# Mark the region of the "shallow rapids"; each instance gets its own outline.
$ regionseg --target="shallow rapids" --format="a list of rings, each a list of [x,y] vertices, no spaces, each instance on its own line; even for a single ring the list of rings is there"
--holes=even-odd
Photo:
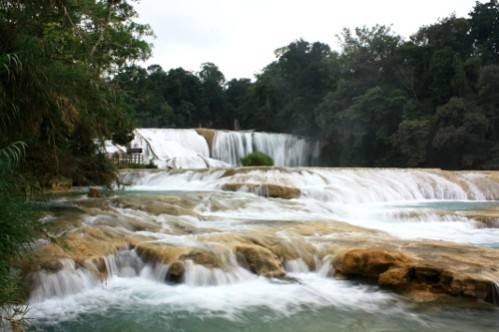
[[[90,198],[83,192],[60,196],[44,205],[44,222],[53,236],[60,237],[61,246],[42,239],[37,244],[34,258],[21,265],[30,288],[29,311],[33,331],[330,331],[494,331],[499,328],[498,309],[489,302],[498,292],[487,288],[483,292],[460,294],[458,281],[477,280],[487,287],[499,281],[496,263],[499,256],[499,176],[493,172],[447,172],[438,170],[278,168],[222,168],[193,170],[123,171],[121,179],[123,185],[110,196]],[[417,282],[430,282],[442,289],[433,294],[420,286],[402,295],[376,284],[376,278],[347,278],[346,254],[354,250],[365,250],[368,254],[388,253],[397,265],[391,271],[393,276],[407,264],[420,276]],[[435,282],[435,270],[454,278],[455,282],[444,286],[444,277]]]

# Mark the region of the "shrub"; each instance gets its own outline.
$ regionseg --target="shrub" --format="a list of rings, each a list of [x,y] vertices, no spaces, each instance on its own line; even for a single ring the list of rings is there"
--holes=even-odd
[[[263,152],[257,151],[251,153],[240,159],[241,162],[243,166],[273,166],[274,162],[272,158]]]
[[[0,286],[0,330],[2,330],[2,324],[4,320],[14,323],[10,316],[17,305],[23,302],[25,295],[22,282],[18,276],[16,270],[16,264],[20,258],[27,253],[36,234],[41,229],[41,225],[39,224],[35,209],[30,203],[22,192],[21,188],[30,183],[25,183],[15,168],[0,157]]]

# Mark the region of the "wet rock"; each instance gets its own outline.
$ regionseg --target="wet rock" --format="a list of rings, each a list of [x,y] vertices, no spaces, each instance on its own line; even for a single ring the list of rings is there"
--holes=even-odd
[[[210,152],[210,156],[211,154],[212,148],[212,144],[214,139],[215,133],[216,135],[216,130],[212,129],[204,128],[196,128],[195,130],[199,135],[203,136],[206,140],[207,141]]]
[[[250,192],[263,197],[281,198],[286,199],[291,199],[300,197],[301,193],[299,189],[294,187],[284,185],[268,183],[227,183],[223,185],[222,190],[229,191],[245,191]]]
[[[223,268],[224,266],[223,262],[220,257],[211,252],[199,250],[198,249],[194,249],[189,252],[180,256],[179,260],[192,260],[195,264],[202,265],[208,268]]]
[[[246,265],[250,271],[258,275],[269,277],[281,277],[285,275],[285,272],[279,259],[276,255],[269,250],[263,247],[255,245],[240,245],[235,247],[235,251],[240,259],[242,259],[242,265]]]
[[[336,259],[334,266],[337,272],[347,276],[349,275],[367,278],[378,278],[379,275],[387,271],[388,269],[406,266],[411,261],[406,256],[399,253],[393,253],[382,250],[372,249],[355,249],[349,251],[340,259]]]
[[[483,269],[478,268],[479,262],[474,269],[468,265],[453,263],[458,261],[462,263],[470,258],[465,256],[461,258],[457,247],[455,256],[446,255],[447,260],[438,260],[433,256],[418,257],[397,252],[390,252],[382,250],[364,249],[353,249],[337,257],[334,264],[337,272],[350,278],[368,278],[376,280],[379,285],[406,294],[410,294],[411,298],[423,300],[437,299],[443,296],[453,296],[471,298],[497,304],[499,298],[495,281],[496,275],[489,273],[483,274]]]
[[[168,265],[169,265],[177,261],[181,255],[185,254],[189,249],[185,248],[158,244],[149,242],[140,242],[135,244],[135,248],[145,261],[162,263]]]
[[[125,208],[145,211],[153,215],[157,215],[166,214],[175,216],[186,215],[199,217],[199,214],[193,210],[194,204],[188,200],[176,197],[164,196],[153,198],[147,197],[121,197],[113,199],[113,204],[122,208]]]
[[[70,179],[60,178],[53,178],[48,181],[48,187],[51,192],[59,193],[64,192],[70,192],[72,189],[72,182]]]
[[[40,268],[48,272],[50,272],[55,273],[59,271],[64,267],[62,263],[58,260],[54,260],[52,261],[42,262],[44,263],[40,264]]]
[[[166,276],[166,280],[165,281],[173,283],[180,283],[182,282],[185,271],[185,266],[183,262],[177,261],[170,265]]]
[[[20,265],[24,275],[41,268],[51,272],[56,272],[62,267],[59,262],[62,258],[74,261],[77,265],[92,270],[96,270],[96,262],[103,257],[113,254],[118,250],[128,247],[129,238],[115,234],[109,233],[98,227],[87,227],[79,230],[79,232],[71,233],[60,238],[53,242],[49,242],[38,247],[35,253],[21,261]]]
[[[93,198],[99,198],[103,197],[102,189],[98,188],[91,187],[90,189],[89,187],[88,197]]]

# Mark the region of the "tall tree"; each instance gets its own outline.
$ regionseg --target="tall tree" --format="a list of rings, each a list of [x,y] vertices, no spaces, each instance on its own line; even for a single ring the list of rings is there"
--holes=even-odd
[[[207,110],[205,98],[203,90],[202,83],[198,77],[192,73],[181,68],[168,70],[166,81],[163,87],[163,92],[166,100],[173,109],[174,115],[174,119],[176,126],[181,128],[196,127],[204,124],[210,117]]]
[[[366,27],[356,28],[353,32],[349,29],[344,29],[339,38],[342,49],[341,59],[342,63],[342,75],[348,83],[350,95],[358,95],[375,86],[384,84],[394,76],[392,71],[394,67],[392,61],[394,53],[401,42],[401,37],[393,33],[390,27],[382,25],[376,25],[371,28]]]
[[[496,0],[491,0],[487,3],[481,3],[477,1],[475,6],[470,13],[471,36],[475,45],[476,51],[480,56],[480,57],[485,64],[497,63],[499,56],[499,2]]]
[[[225,84],[225,77],[216,65],[208,62],[203,64],[201,70],[198,75],[202,83],[207,110],[206,118],[201,119],[204,126],[228,129],[232,128],[232,124],[234,119],[233,114],[230,113],[230,108],[224,88]]]
[[[240,123],[242,119],[242,109],[245,102],[245,97],[248,93],[252,85],[251,80],[246,78],[241,79],[233,79],[226,84],[226,91],[228,102],[231,108],[230,112],[234,118],[234,129],[239,129]]]

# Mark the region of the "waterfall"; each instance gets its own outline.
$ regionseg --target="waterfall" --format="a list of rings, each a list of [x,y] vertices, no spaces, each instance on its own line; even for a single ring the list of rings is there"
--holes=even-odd
[[[133,277],[139,275],[144,266],[144,262],[142,260],[137,254],[135,250],[120,250],[113,255],[110,255],[103,258],[106,267],[107,273],[109,277],[115,276],[128,277]]]
[[[303,273],[310,272],[309,268],[305,261],[301,258],[296,258],[298,259],[289,260],[285,262],[284,266],[286,271],[294,273]]]
[[[318,142],[308,139],[286,134],[279,134],[214,130],[213,141],[202,136],[193,129],[148,129],[142,128],[135,131],[130,147],[136,149],[142,149],[142,155],[145,162],[151,161],[161,168],[199,168],[241,166],[240,159],[251,152],[260,151],[271,156],[276,166],[294,167],[299,166],[310,166],[319,156],[319,146]],[[109,152],[120,150],[108,144],[105,149]]]
[[[428,331],[447,326],[452,319],[459,320],[448,328],[496,330],[496,311],[468,299],[499,304],[499,273],[495,267],[499,257],[499,173],[490,171],[446,171],[435,169],[394,169],[287,167],[244,167],[190,169],[120,170],[125,189],[112,196],[97,199],[75,194],[57,197],[41,210],[61,248],[46,240],[37,241],[34,258],[21,261],[19,271],[27,274],[25,282],[31,293],[29,307],[36,329],[73,331],[94,329],[88,322],[96,322],[101,326],[131,331],[188,330],[238,331],[253,328],[267,331],[320,329],[364,331],[378,318],[377,330],[400,330],[400,325],[411,330]],[[463,299],[473,307],[469,316],[459,303],[444,311],[442,320],[425,310],[429,303],[411,303],[412,296],[439,299],[443,292]],[[247,133],[240,150],[255,148],[255,135]],[[391,293],[400,289],[411,293],[408,299]],[[435,284],[455,279],[444,288],[434,288]],[[241,135],[221,134],[237,143]],[[404,316],[410,320],[383,325]],[[323,323],[345,321],[340,327]],[[371,316],[354,326],[366,313]],[[420,326],[412,317],[422,318]],[[379,280],[377,287],[368,280]],[[257,195],[260,189],[269,195]],[[295,316],[286,326],[282,323]]]
[[[209,147],[205,138],[192,129],[136,129],[134,133],[135,137],[131,144],[131,148],[141,148],[145,162],[151,161],[156,164],[159,168],[200,168],[225,166],[225,164],[216,160],[210,158]]]
[[[319,147],[318,142],[303,138],[287,134],[264,133],[258,132],[239,132],[217,131],[214,140],[212,148],[214,158],[219,159],[234,166],[241,166],[240,159],[251,152],[258,151],[263,152],[272,157],[276,166],[294,167],[299,166],[308,166],[312,164],[312,161],[319,157]]]
[[[241,164],[240,159],[253,151],[253,133],[249,132],[239,132],[217,131],[212,144],[212,149],[213,157],[234,166],[240,166]]]
[[[154,187],[158,189],[181,190],[185,188],[192,190],[214,190],[223,188],[226,183],[272,184],[291,187],[299,189],[301,197],[324,202],[344,203],[349,204],[400,201],[438,200],[478,200],[499,200],[499,182],[485,172],[451,172],[439,170],[405,169],[371,169],[347,168],[343,169],[311,168],[290,168],[285,170],[279,169],[254,169],[247,171],[235,172],[229,175],[223,171],[206,169],[200,170],[192,170],[180,173],[173,171],[166,171],[151,173],[136,171],[123,171],[122,176],[122,181],[130,185],[130,189],[145,187]],[[246,187],[241,185],[238,191],[244,191]]]
[[[185,260],[185,267],[184,284],[192,286],[209,286],[233,284],[245,280],[253,279],[254,277],[250,272],[237,265],[233,266],[230,271],[226,271],[220,268],[209,268],[195,263],[191,260]]]
[[[318,142],[311,141],[306,139],[286,134],[254,133],[254,148],[255,150],[264,152],[272,157],[276,166],[285,166],[289,167],[304,166],[309,166],[312,164],[312,160],[318,158]]]
[[[99,285],[99,278],[92,272],[76,265],[75,261],[68,259],[63,259],[59,261],[62,268],[56,272],[42,270],[34,273],[31,277],[32,281],[33,289],[30,295],[30,302],[37,302],[48,298],[57,297],[64,297]]]

